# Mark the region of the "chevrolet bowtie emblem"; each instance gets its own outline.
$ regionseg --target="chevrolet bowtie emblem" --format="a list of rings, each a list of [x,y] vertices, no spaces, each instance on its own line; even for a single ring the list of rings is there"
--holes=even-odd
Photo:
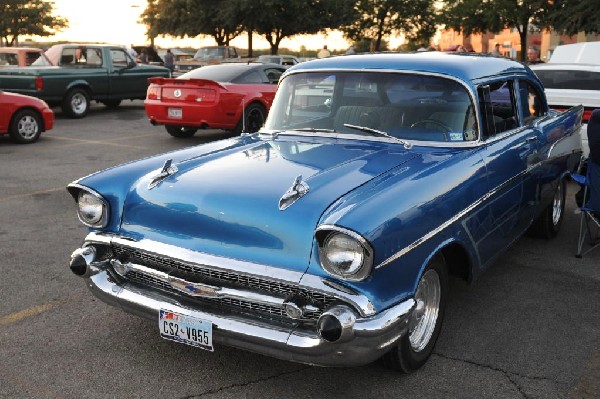
[[[170,276],[169,279],[169,283],[173,288],[192,296],[204,297],[209,298],[214,298],[218,296],[218,292],[220,288],[200,283],[189,282],[185,280]]]

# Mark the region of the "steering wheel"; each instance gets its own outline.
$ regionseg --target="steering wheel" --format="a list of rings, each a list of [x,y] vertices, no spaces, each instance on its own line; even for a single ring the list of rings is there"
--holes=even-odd
[[[439,128],[436,130],[441,130],[444,134],[446,141],[449,141],[449,133],[452,132],[452,129],[443,123],[437,120],[431,119],[426,119],[424,120],[418,121],[414,123],[410,126],[412,128],[417,127],[420,125],[428,125],[426,124],[434,125],[434,127]]]

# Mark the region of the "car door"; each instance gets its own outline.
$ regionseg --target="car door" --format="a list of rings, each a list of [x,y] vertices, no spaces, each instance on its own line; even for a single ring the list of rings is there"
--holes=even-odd
[[[145,72],[142,68],[135,65],[133,60],[123,48],[110,48],[110,55],[112,63],[111,84],[111,98],[126,98],[144,98],[148,87],[148,79],[152,75]]]
[[[482,230],[483,236],[477,238],[477,245],[482,264],[486,264],[524,232],[530,224],[532,216],[529,201],[533,200],[534,190],[528,186],[530,169],[538,162],[538,132],[528,126],[521,126],[517,103],[516,83],[511,80],[503,80],[481,85],[478,90],[484,123],[483,130],[483,148],[482,155],[484,160],[489,188],[487,203],[483,208],[485,212],[485,218],[480,218],[485,226]]]

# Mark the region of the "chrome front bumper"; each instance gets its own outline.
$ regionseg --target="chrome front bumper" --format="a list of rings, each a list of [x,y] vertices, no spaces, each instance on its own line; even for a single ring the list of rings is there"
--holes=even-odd
[[[92,293],[104,302],[140,316],[156,321],[158,330],[159,311],[163,309],[213,322],[213,343],[230,346],[289,361],[322,366],[357,366],[370,363],[389,351],[407,331],[409,318],[415,303],[413,299],[406,300],[393,307],[369,316],[360,316],[347,305],[335,305],[329,313],[341,310],[342,315],[351,313],[352,317],[345,326],[343,336],[335,342],[330,342],[321,337],[314,324],[297,323],[293,326],[274,323],[269,320],[242,314],[234,314],[218,307],[202,309],[179,300],[165,292],[140,285],[128,283],[119,283],[110,273],[106,264],[90,262],[81,274]],[[81,254],[81,250],[77,250],[74,254]]]

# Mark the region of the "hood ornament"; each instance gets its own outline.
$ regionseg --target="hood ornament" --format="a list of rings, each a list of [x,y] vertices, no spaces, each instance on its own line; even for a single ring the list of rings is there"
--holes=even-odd
[[[177,167],[172,165],[172,159],[165,160],[165,162],[160,173],[152,178],[152,179],[148,185],[149,190],[155,187],[160,184],[163,180],[172,175],[178,172]]]
[[[285,210],[300,198],[309,192],[309,187],[307,183],[302,180],[302,176],[300,174],[295,180],[292,185],[282,197],[279,201],[279,210]]]

